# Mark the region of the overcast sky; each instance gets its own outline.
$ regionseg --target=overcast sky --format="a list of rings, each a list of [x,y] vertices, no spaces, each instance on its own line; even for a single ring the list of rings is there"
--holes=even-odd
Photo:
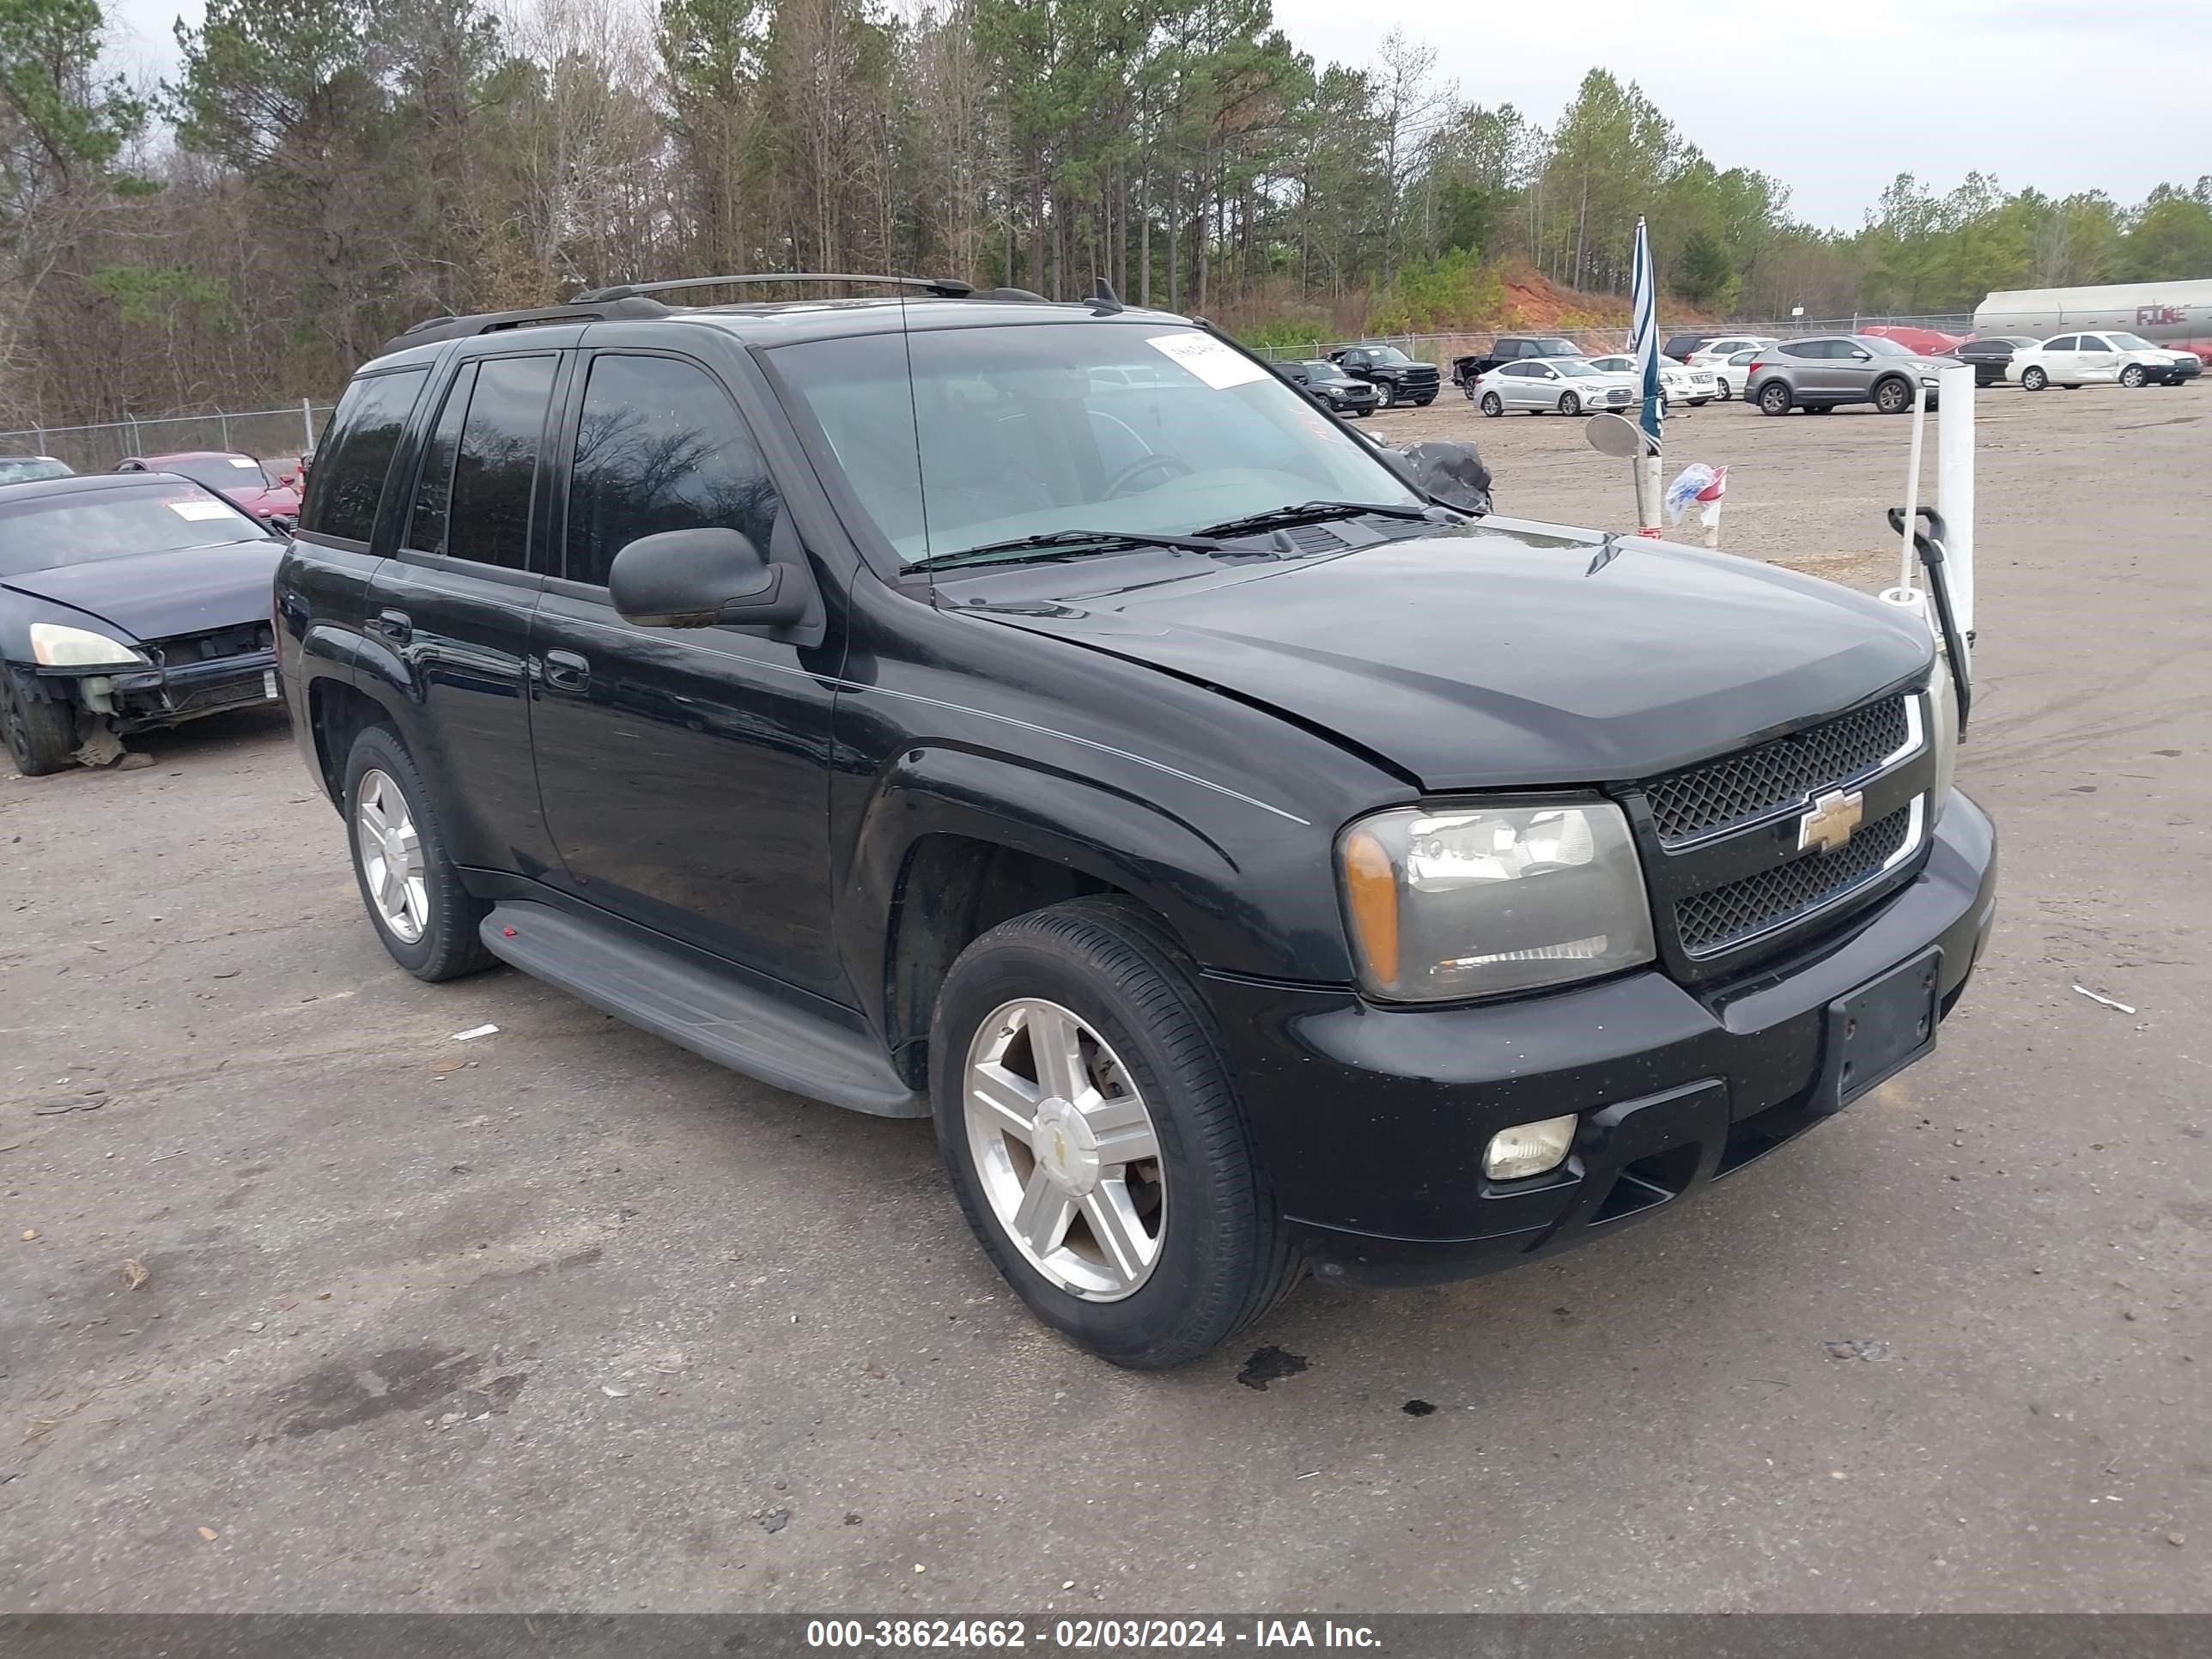
[[[1854,228],[1890,179],[1904,171],[1942,191],[1978,168],[2012,190],[2031,185],[2055,196],[2100,187],[2130,205],[2163,179],[2187,184],[2212,169],[2212,0],[1862,0],[1818,7],[1791,0],[1585,0],[1565,8],[1430,0],[1274,0],[1277,20],[1294,41],[1320,60],[1367,64],[1393,24],[1437,48],[1440,72],[1474,101],[1513,104],[1536,120],[1551,121],[1594,64],[1637,82],[1717,165],[1757,167],[1790,186],[1793,216],[1824,226]],[[197,21],[199,0],[108,0],[119,64],[137,72],[166,73],[176,60],[169,27],[179,10]]]

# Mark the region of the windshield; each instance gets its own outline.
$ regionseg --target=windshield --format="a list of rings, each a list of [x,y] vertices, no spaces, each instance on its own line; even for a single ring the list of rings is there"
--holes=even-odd
[[[258,460],[244,454],[173,458],[148,462],[149,469],[185,477],[217,490],[256,490],[275,483]]]
[[[1562,339],[1540,339],[1534,342],[1534,355],[1547,358],[1576,357],[1581,355],[1579,349],[1573,343]]]
[[[969,327],[823,340],[783,347],[769,356],[788,392],[814,416],[863,508],[902,560],[910,562],[1024,537],[1075,531],[1188,536],[1204,526],[1324,498],[1405,507],[1421,503],[1393,471],[1266,368],[1202,331],[1148,321]],[[1132,371],[1121,380],[1093,374],[1101,368]]]
[[[1558,362],[1554,366],[1560,374],[1570,376],[1586,377],[1599,376],[1600,371],[1589,363],[1576,360]]]
[[[0,484],[39,481],[72,476],[72,469],[59,460],[46,457],[27,458],[0,458]]]
[[[1868,349],[1875,356],[1904,357],[1917,355],[1887,337],[1874,336],[1856,337],[1858,344]]]
[[[145,554],[268,538],[255,521],[218,497],[173,483],[150,483],[143,487],[106,489],[0,503],[0,577]]]
[[[1325,362],[1307,362],[1300,365],[1308,374],[1310,380],[1318,382],[1339,383],[1350,381],[1351,377],[1345,374],[1337,365]]]
[[[1365,348],[1370,364],[1393,366],[1411,363],[1413,360],[1395,347],[1385,345]]]
[[[2118,349],[2130,350],[2156,350],[2160,349],[2134,333],[2114,332],[2107,334],[2106,337]]]

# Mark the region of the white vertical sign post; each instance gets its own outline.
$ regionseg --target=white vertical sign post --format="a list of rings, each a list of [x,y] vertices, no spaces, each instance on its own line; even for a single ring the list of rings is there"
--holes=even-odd
[[[1968,362],[1946,363],[1939,375],[1937,484],[1938,505],[1946,524],[1946,566],[1957,624],[1962,635],[1974,631],[1974,538],[1975,498],[1974,434],[1976,391],[1973,370]]]

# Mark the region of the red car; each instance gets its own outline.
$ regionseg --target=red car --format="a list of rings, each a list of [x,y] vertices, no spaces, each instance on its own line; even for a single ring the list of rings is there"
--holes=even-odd
[[[1936,356],[1949,351],[1966,337],[1933,329],[1903,325],[1868,325],[1858,330],[1861,333],[1891,339],[1911,352],[1923,356]]]
[[[221,452],[183,452],[167,454],[131,458],[121,463],[117,471],[166,472],[186,477],[214,490],[258,517],[296,520],[301,507],[301,485],[297,469],[280,471],[280,464],[267,463],[245,453]]]

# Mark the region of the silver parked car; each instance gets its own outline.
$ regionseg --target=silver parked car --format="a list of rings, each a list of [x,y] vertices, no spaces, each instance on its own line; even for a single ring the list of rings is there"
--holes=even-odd
[[[1871,403],[1884,413],[1905,413],[1911,410],[1915,384],[1926,387],[1928,405],[1935,406],[1940,362],[1912,353],[1888,338],[1863,335],[1830,335],[1793,339],[1763,347],[1745,370],[1745,397],[1769,416],[1786,415],[1794,406],[1818,413],[1844,404]]]
[[[1468,390],[1485,415],[1495,418],[1514,409],[1556,412],[1571,416],[1585,411],[1621,407],[1631,402],[1634,394],[1629,375],[1603,373],[1581,359],[1530,359],[1505,362],[1480,375]]]

